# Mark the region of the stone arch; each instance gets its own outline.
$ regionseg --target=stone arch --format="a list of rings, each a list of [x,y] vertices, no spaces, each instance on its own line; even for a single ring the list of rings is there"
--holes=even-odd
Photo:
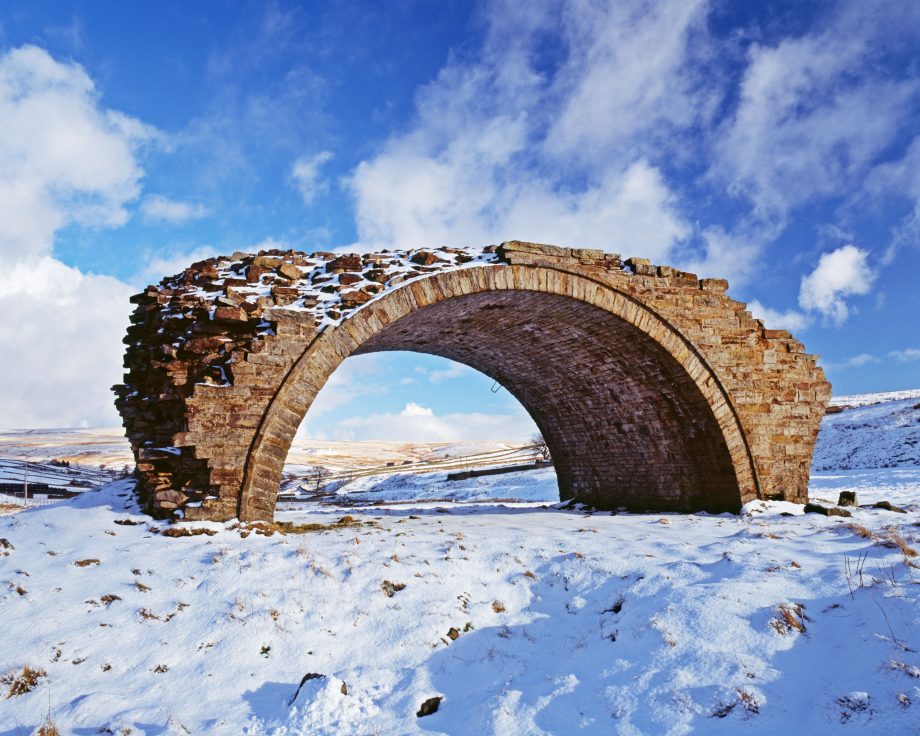
[[[167,514],[180,507],[187,518],[270,519],[288,446],[314,398],[338,364],[353,353],[400,349],[428,352],[464,362],[495,378],[520,400],[543,431],[554,453],[561,495],[595,505],[684,510],[734,510],[755,497],[804,501],[813,446],[830,388],[813,356],[786,332],[767,329],[726,293],[727,284],[633,258],[624,264],[615,254],[514,242],[476,252],[448,249],[342,256],[275,251],[203,261],[132,299],[137,305],[127,337],[126,382],[114,390],[139,465],[142,498],[153,513]]]
[[[346,356],[382,349],[419,349],[418,341],[428,345],[424,351],[466,363],[497,380],[522,402],[545,434],[556,462],[562,496],[598,505],[691,510],[735,510],[758,494],[756,471],[740,425],[723,387],[710,367],[672,325],[628,295],[584,277],[548,268],[488,266],[479,269],[439,273],[389,292],[348,317],[339,328],[319,334],[292,366],[268,407],[247,456],[239,508],[240,518],[263,518],[273,509],[287,451],[315,396]],[[518,367],[533,360],[533,349],[517,360],[507,356],[521,353],[520,330],[536,323],[544,331],[552,321],[559,327],[552,338],[587,321],[596,337],[616,338],[617,350],[642,344],[629,354],[649,358],[648,375],[624,392],[621,416],[645,440],[647,430],[664,432],[657,446],[646,448],[620,430],[612,445],[610,436],[590,437],[585,425],[572,437],[572,428],[560,424],[554,411],[570,404],[569,422],[589,407],[608,378],[596,376],[591,386],[583,385],[611,356],[610,345],[592,345],[572,358],[592,361],[577,367],[576,381],[583,383],[580,393],[570,380],[539,380],[540,369],[521,382],[502,370],[507,365]],[[444,331],[470,314],[514,310],[519,331],[507,337],[514,343],[498,356],[495,340],[481,351],[465,350]],[[537,398],[534,391],[554,387],[561,402]],[[674,451],[692,446],[702,451],[698,458],[676,455]],[[685,429],[696,427],[695,443],[677,434],[685,420]],[[654,393],[668,388],[667,379],[684,381],[667,396]],[[607,361],[604,366],[640,370],[638,366]],[[599,432],[612,429],[599,415],[594,420]],[[598,472],[614,473],[616,482],[604,483]],[[606,443],[609,457],[603,460],[596,455]],[[560,349],[556,343],[542,343],[541,350]],[[548,320],[541,321],[540,308],[549,310]],[[633,392],[638,386],[649,389],[640,396]],[[632,479],[615,472],[619,464]],[[576,345],[569,343],[560,348],[569,352]],[[477,338],[489,333],[480,329]]]

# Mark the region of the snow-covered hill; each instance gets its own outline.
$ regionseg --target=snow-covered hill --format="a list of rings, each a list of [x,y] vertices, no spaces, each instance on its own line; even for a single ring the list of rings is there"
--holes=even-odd
[[[853,407],[825,417],[822,423],[814,454],[813,467],[816,471],[915,466],[920,466],[920,392],[897,392],[893,398],[891,394],[876,394],[840,398],[839,404]],[[897,394],[916,393],[916,396],[902,397]]]

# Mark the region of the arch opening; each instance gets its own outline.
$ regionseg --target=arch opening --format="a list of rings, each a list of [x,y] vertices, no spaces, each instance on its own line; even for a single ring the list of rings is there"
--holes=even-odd
[[[442,500],[476,504],[493,502],[552,503],[559,500],[555,473],[533,441],[539,429],[523,406],[495,380],[464,364],[427,353],[404,351],[380,351],[347,357],[331,375],[308,410],[285,461],[278,511],[291,510],[283,501],[305,498],[349,503]],[[511,468],[526,472],[507,474]]]
[[[546,439],[553,456],[561,500],[574,499],[601,508],[627,508],[636,510],[737,511],[742,501],[736,469],[723,432],[708,400],[683,365],[661,344],[644,331],[614,313],[577,298],[543,291],[516,289],[454,295],[414,309],[378,329],[347,354],[358,355],[397,350],[433,354],[468,365],[502,384],[527,410]],[[244,484],[239,515],[262,518],[275,498],[254,497]],[[300,387],[298,426],[331,369],[316,386]],[[259,476],[259,466],[246,468],[251,477]],[[259,463],[258,451],[251,453],[249,463]],[[335,365],[348,356],[335,354]],[[296,369],[288,380],[296,382]],[[316,366],[324,360],[315,354]]]

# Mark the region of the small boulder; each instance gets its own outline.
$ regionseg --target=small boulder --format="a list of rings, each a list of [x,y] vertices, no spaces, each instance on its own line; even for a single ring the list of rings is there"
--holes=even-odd
[[[417,713],[417,717],[424,717],[436,713],[442,700],[442,696],[435,696],[430,698],[429,698],[422,703]]]
[[[855,491],[841,491],[838,500],[838,506],[857,506],[857,495]]]
[[[816,513],[827,516],[851,517],[852,515],[849,511],[835,507],[826,507],[819,504],[807,503],[804,508],[804,513]]]
[[[907,511],[899,507],[893,505],[888,501],[880,501],[875,503],[872,507],[877,509],[881,509],[902,514],[907,513]]]

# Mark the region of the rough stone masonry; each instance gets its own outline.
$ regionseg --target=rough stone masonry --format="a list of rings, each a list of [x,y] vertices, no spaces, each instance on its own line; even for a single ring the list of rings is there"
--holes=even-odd
[[[337,366],[349,355],[385,350],[408,350],[439,355],[470,365],[499,382],[526,407],[545,437],[554,458],[561,497],[604,508],[734,511],[756,497],[805,502],[813,446],[831,389],[816,361],[787,331],[767,329],[727,293],[727,282],[598,251],[512,241],[478,251],[447,247],[357,255],[273,250],[204,260],[131,298],[136,307],[126,336],[125,382],[113,389],[137,462],[142,500],[152,515],[180,514],[187,519],[271,520],[284,461],[297,429],[315,397]]]

